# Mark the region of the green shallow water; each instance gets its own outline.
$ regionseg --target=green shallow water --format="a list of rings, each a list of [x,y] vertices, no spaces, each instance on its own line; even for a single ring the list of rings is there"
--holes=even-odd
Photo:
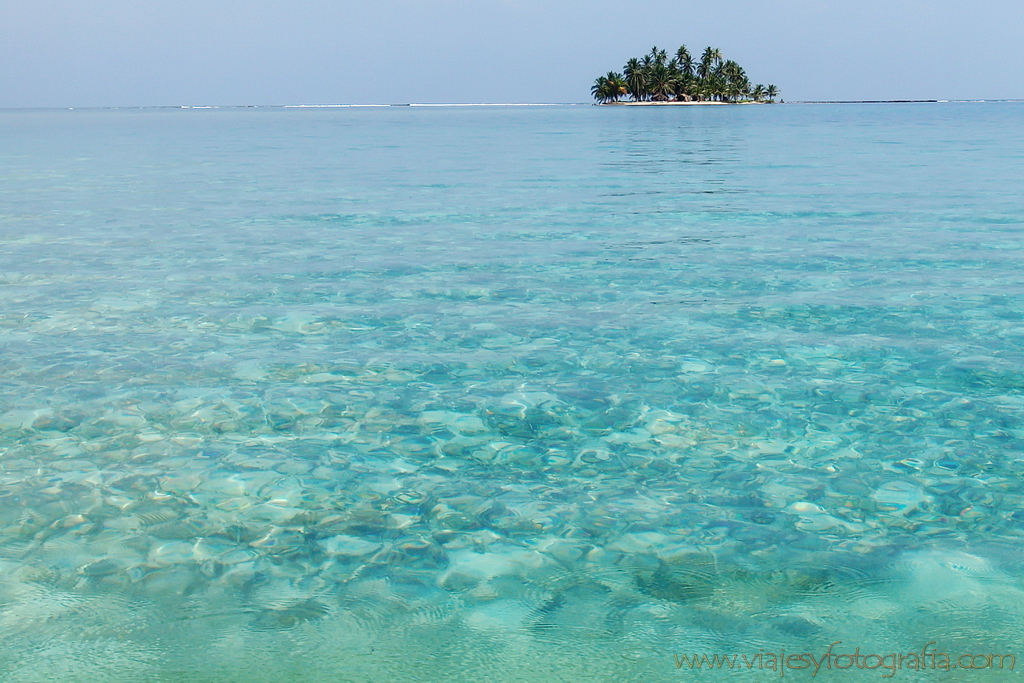
[[[10,112],[0,118],[0,618],[0,671],[5,681],[564,681],[759,680],[781,675],[759,665],[709,673],[678,666],[675,655],[788,653],[890,653],[931,652],[1023,654],[1024,340],[1020,104],[668,108],[515,108]],[[1006,680],[1018,670],[907,669],[819,668],[815,680]],[[808,670],[787,670],[784,677],[811,680]]]

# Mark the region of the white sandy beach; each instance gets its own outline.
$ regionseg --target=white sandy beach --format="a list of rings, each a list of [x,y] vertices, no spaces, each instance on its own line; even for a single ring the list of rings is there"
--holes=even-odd
[[[741,102],[699,101],[643,101],[641,102],[610,102],[604,103],[600,106],[691,106],[714,105],[756,104],[769,104],[766,102],[751,102],[753,101]]]

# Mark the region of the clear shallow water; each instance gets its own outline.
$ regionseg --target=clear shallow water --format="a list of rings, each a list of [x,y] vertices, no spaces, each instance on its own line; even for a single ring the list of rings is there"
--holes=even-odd
[[[0,116],[0,669],[4,681],[673,680],[698,676],[673,661],[681,653],[823,652],[833,640],[865,653],[910,652],[933,640],[947,653],[1023,654],[1024,278],[1021,274],[1024,156],[1021,104],[987,104],[646,108],[529,108],[4,112]],[[897,680],[1006,680],[1007,672],[902,671]],[[819,680],[877,680],[885,670],[821,670]],[[762,680],[776,672],[722,671],[720,680]]]

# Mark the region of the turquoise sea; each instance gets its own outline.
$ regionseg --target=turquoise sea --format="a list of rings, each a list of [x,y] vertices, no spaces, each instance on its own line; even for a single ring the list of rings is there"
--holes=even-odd
[[[1019,679],[1024,658],[1024,103],[972,103],[670,107],[516,106],[0,111],[0,679],[6,683],[223,683],[720,681],[1002,681]],[[691,670],[682,655],[735,656],[735,668]]]

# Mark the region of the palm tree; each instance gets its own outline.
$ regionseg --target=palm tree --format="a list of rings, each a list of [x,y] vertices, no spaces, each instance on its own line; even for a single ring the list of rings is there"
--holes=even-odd
[[[694,74],[694,63],[693,59],[685,45],[678,47],[675,58],[679,69],[682,75],[689,78],[692,78]]]
[[[615,72],[610,72],[605,76],[598,77],[591,89],[592,94],[599,103],[615,102],[623,95],[627,94],[627,89],[626,84],[621,75]]]
[[[730,101],[745,95],[750,91],[750,84],[744,70],[735,61],[729,60],[723,63],[716,71],[716,75],[722,79],[724,91]]]
[[[736,61],[729,60],[723,63],[723,71],[727,73],[730,77],[743,79],[747,77],[745,71]]]
[[[722,52],[717,48],[713,48],[709,46],[704,51],[702,55],[700,64],[698,67],[698,76],[702,70],[705,74],[709,74],[720,66],[722,62]]]
[[[722,56],[720,50],[709,46],[703,52],[700,63],[696,67],[696,73],[705,89],[710,88],[717,96],[722,89],[721,84],[715,83],[717,73],[721,65],[721,60]]]
[[[761,102],[766,95],[765,87],[761,84],[757,84],[753,89],[751,94],[755,102]]]
[[[647,86],[652,99],[659,101],[668,101],[674,93],[675,76],[667,65],[656,63],[649,71],[648,75],[649,79]]]
[[[628,87],[621,73],[615,72],[608,72],[606,77],[608,84],[611,97],[611,101],[618,101],[619,98],[628,94]]]
[[[624,68],[624,76],[629,95],[635,101],[642,101],[646,96],[646,71],[640,60],[633,58],[628,61]]]
[[[778,90],[775,85],[769,84],[766,89],[765,93],[767,96],[770,102],[774,102],[774,100],[778,95]]]
[[[698,78],[702,81],[706,81],[711,77],[714,66],[711,47],[707,47],[702,55],[700,62],[696,66],[695,72]]]
[[[746,93],[741,82],[731,81],[726,84],[724,89],[725,101],[734,102],[740,99]]]
[[[694,71],[694,60],[687,49],[684,45],[679,47],[673,61],[677,75],[676,91],[677,99],[689,99],[693,93]]]

